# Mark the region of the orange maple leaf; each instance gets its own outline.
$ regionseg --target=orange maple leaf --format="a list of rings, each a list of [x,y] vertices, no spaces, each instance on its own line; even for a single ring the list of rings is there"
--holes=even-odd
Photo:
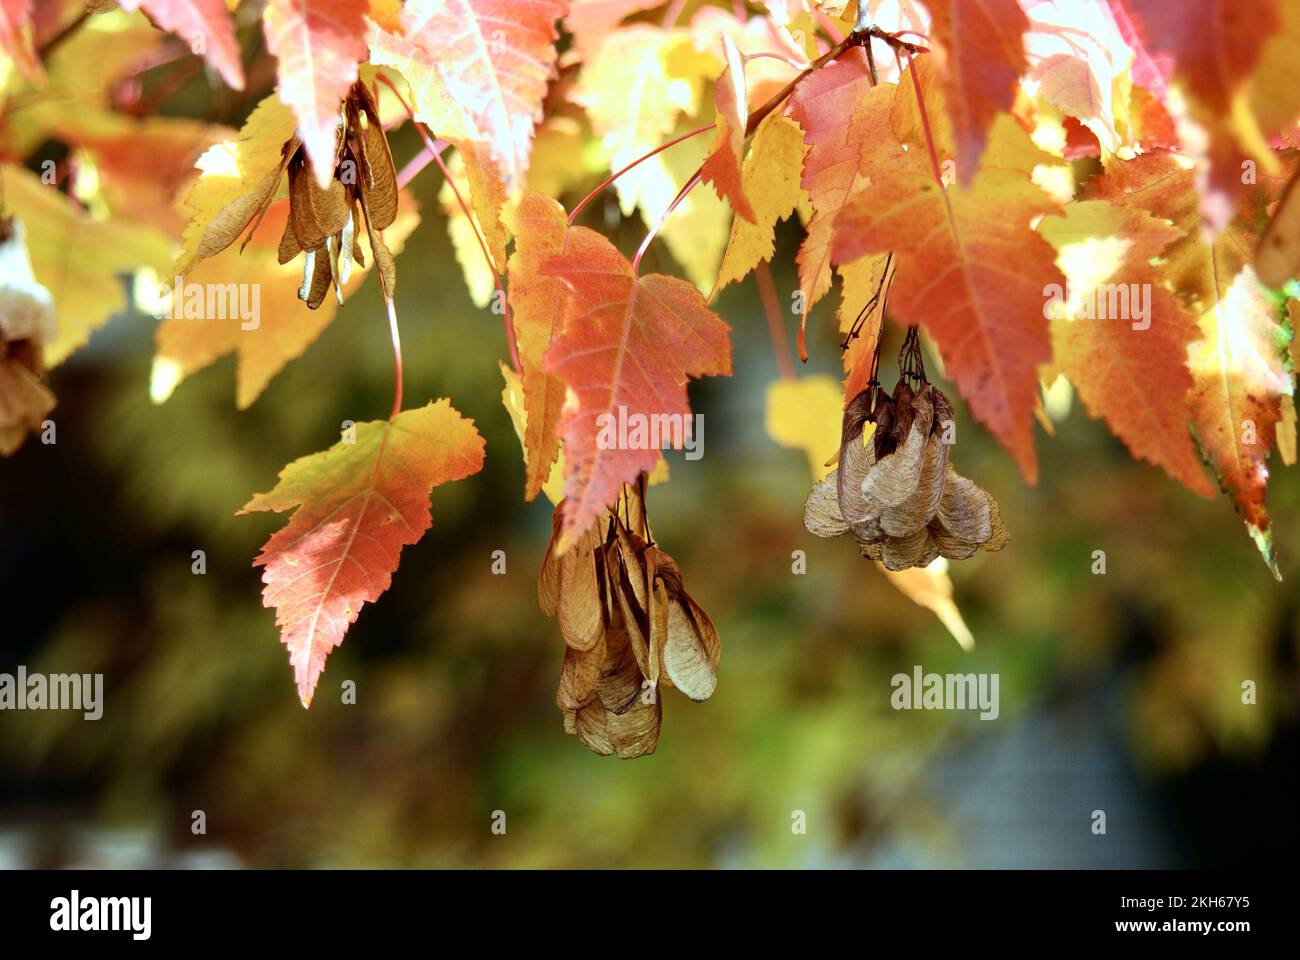
[[[562,324],[569,290],[555,276],[542,275],[542,265],[555,254],[565,254],[570,230],[563,207],[556,201],[534,190],[521,196],[516,215],[517,239],[508,264],[510,303],[521,365],[527,427],[523,438],[526,464],[526,499],[531,500],[542,490],[559,450],[558,424],[565,397],[565,381],[545,370],[545,355]]]
[[[1214,227],[1221,227],[1231,215],[1233,205],[1252,189],[1242,174],[1242,163],[1250,152],[1266,164],[1271,156],[1265,148],[1261,156],[1262,141],[1253,144],[1242,123],[1243,111],[1233,111],[1234,101],[1246,88],[1268,38],[1281,30],[1281,20],[1277,0],[1186,0],[1177,4],[1160,0],[1124,0],[1143,43],[1154,53],[1172,57],[1174,82],[1188,94],[1189,113],[1210,135],[1204,151],[1209,167],[1209,189],[1201,203]],[[1263,130],[1262,134],[1275,134],[1278,130]],[[1294,108],[1286,116],[1294,118]],[[1217,202],[1216,194],[1227,202]]]
[[[1212,497],[1215,492],[1199,460],[1189,427],[1188,392],[1194,384],[1187,363],[1189,345],[1201,338],[1200,330],[1174,294],[1160,286],[1151,261],[1182,236],[1184,231],[1137,208],[1126,208],[1099,201],[1085,201],[1068,205],[1063,216],[1045,217],[1038,230],[1061,251],[1060,261],[1070,280],[1072,297],[1064,305],[1067,311],[1076,310],[1073,297],[1082,294],[1090,308],[1088,317],[1053,317],[1052,330],[1055,361],[1075,386],[1088,410],[1094,417],[1103,417],[1135,458],[1148,460],[1201,496]],[[1125,316],[1110,316],[1111,307],[1123,303]],[[1123,250],[1099,267],[1108,252]],[[1145,310],[1138,311],[1138,300],[1146,300]],[[1082,261],[1077,274],[1070,265]]]
[[[1289,334],[1279,323],[1278,313],[1249,267],[1258,241],[1259,216],[1238,216],[1208,244],[1202,232],[1194,174],[1174,154],[1158,151],[1115,163],[1089,182],[1086,195],[1141,210],[1171,221],[1186,234],[1164,250],[1157,274],[1165,287],[1173,290],[1196,317],[1203,338],[1190,346],[1188,362],[1193,384],[1186,398],[1196,439],[1224,489],[1232,497],[1270,570],[1278,576],[1266,499],[1268,474],[1267,461],[1283,411],[1283,397],[1293,393],[1292,374],[1284,357]]]
[[[754,224],[757,218],[743,190],[741,165],[743,157],[748,115],[744,67],[741,56],[730,36],[723,36],[723,45],[726,65],[715,86],[715,104],[717,131],[708,156],[701,169],[701,180],[713,185],[720,198],[729,203],[737,215]]]
[[[862,49],[855,46],[840,58],[802,80],[790,98],[790,113],[803,130],[807,147],[801,184],[810,197],[814,212],[797,255],[802,310],[799,343],[801,357],[805,359],[804,324],[808,312],[831,286],[831,240],[837,215],[866,178],[858,171],[862,129],[846,121],[872,89],[869,67]],[[886,97],[884,87],[872,97]]]
[[[565,491],[566,505],[560,550],[588,529],[602,511],[617,500],[623,483],[633,482],[641,472],[654,470],[661,454],[658,449],[601,440],[618,431],[618,424],[678,422],[684,431],[694,426],[685,387],[688,377],[731,374],[731,353],[727,326],[707,305],[699,290],[684,280],[659,274],[638,277],[627,259],[598,232],[573,226],[565,252],[546,261],[540,272],[560,279],[570,292],[562,328],[546,355],[546,370],[564,380],[573,395],[560,420],[566,459]]]
[[[290,522],[267,541],[253,565],[264,567],[264,606],[275,607],[283,643],[288,648],[301,701],[308,707],[329,653],[338,646],[365,603],[375,601],[389,586],[404,546],[417,542],[431,524],[429,493],[434,487],[470,476],[482,468],[484,442],[471,420],[463,418],[445,399],[397,414],[392,420],[357,424],[354,437],[345,437],[328,450],[303,457],[284,467],[274,490],[254,496],[238,513],[294,510]]]
[[[964,185],[969,184],[977,172],[990,127],[996,114],[1012,106],[1020,77],[1028,70],[1022,35],[1030,24],[1016,0],[928,0],[927,5],[932,15],[931,36],[935,43],[934,55],[940,63],[946,102],[956,144],[958,180]]]
[[[278,98],[295,113],[301,138],[322,188],[327,185],[334,172],[339,103],[358,76],[357,63],[367,57],[365,30],[366,0],[269,0],[262,17],[268,50],[278,58]]]
[[[1031,425],[1037,394],[1037,366],[1050,358],[1048,330],[1043,311],[1048,285],[1064,285],[1052,247],[1029,226],[1033,218],[1056,210],[1055,204],[1021,172],[986,168],[969,187],[943,189],[929,173],[897,171],[874,180],[837,218],[834,237],[835,262],[847,263],[867,254],[893,251],[899,267],[890,294],[891,313],[904,323],[924,325],[939,346],[947,374],[954,380],[976,418],[985,424],[1011,453],[1028,483],[1037,480]]]

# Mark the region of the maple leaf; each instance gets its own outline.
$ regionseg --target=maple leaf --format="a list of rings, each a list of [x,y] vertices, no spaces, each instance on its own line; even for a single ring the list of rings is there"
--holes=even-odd
[[[800,183],[804,151],[803,132],[791,118],[775,113],[766,118],[757,129],[742,168],[742,191],[750,200],[754,216],[752,221],[741,217],[733,218],[729,237],[714,289],[715,293],[731,283],[742,279],[761,262],[771,261],[774,251],[773,236],[776,223],[789,217],[806,197]]]
[[[44,79],[44,71],[34,50],[31,33],[32,0],[0,0],[0,50],[10,58],[29,81],[40,82]]]
[[[584,108],[608,158],[610,168],[617,171],[665,142],[682,113],[694,114],[705,78],[713,78],[717,69],[717,57],[696,51],[690,33],[680,30],[664,31],[642,23],[613,30],[605,39],[595,57],[584,63],[572,98]],[[669,172],[662,153],[625,172],[615,183],[621,210],[628,217],[639,205],[647,222],[655,222],[674,198],[679,184]]]
[[[737,215],[751,222],[755,222],[756,217],[743,188],[741,164],[744,153],[748,112],[747,106],[744,67],[740,54],[730,37],[724,35],[723,42],[726,66],[715,87],[715,101],[717,132],[708,157],[700,170],[701,180],[713,185],[721,198],[729,202]]]
[[[303,457],[284,467],[272,492],[254,495],[237,515],[261,511],[294,511],[289,523],[270,537],[253,565],[264,567],[264,606],[275,608],[303,706],[309,706],[327,656],[338,645],[366,602],[374,602],[389,586],[403,547],[415,543],[431,525],[429,494],[435,487],[473,475],[482,468],[484,442],[473,425],[443,400],[397,414],[392,420],[357,423],[354,442],[341,441],[325,451]]]
[[[892,87],[885,85],[872,89],[869,67],[862,49],[854,47],[847,54],[802,80],[790,98],[790,113],[803,130],[806,149],[801,183],[810,198],[814,213],[797,256],[801,301],[800,354],[807,359],[803,343],[803,324],[809,310],[829,290],[831,283],[831,241],[836,218],[859,186],[867,180],[858,170],[861,145],[868,132],[866,124],[846,124],[846,118],[853,117],[860,102],[867,111],[869,102],[886,105],[892,101]]]
[[[541,114],[541,104],[555,68],[556,20],[567,13],[567,3],[551,0],[407,0],[401,19],[407,39],[432,63],[433,74],[425,73],[417,99],[433,115],[445,114],[453,109],[438,101],[448,99],[459,105],[474,132],[460,132],[486,144],[508,188],[521,187],[527,170],[533,130]],[[434,126],[443,137],[457,134]]]
[[[1055,361],[1078,390],[1091,415],[1103,417],[1135,457],[1151,462],[1196,493],[1208,497],[1215,493],[1198,459],[1190,431],[1186,395],[1194,384],[1187,363],[1189,344],[1201,338],[1200,329],[1172,293],[1159,286],[1151,261],[1184,232],[1140,209],[1115,206],[1102,201],[1084,201],[1066,206],[1063,216],[1046,216],[1038,229],[1060,252],[1058,262],[1068,277],[1070,297],[1063,305],[1066,315],[1051,320]],[[1120,304],[1116,291],[1123,293],[1127,309],[1118,316],[1107,316],[1108,303]],[[1095,306],[1087,318],[1078,318],[1080,296]],[[1145,317],[1136,316],[1144,290],[1147,298]]]
[[[862,106],[854,118],[854,124],[870,124],[869,129],[857,134],[854,139],[863,144],[862,167],[864,173],[870,173],[884,163],[891,167],[905,165],[897,156],[898,144],[904,144],[919,157],[927,156],[932,142],[942,173],[947,173],[948,161],[959,162],[955,129],[950,119],[942,73],[931,57],[920,57],[906,70],[895,92],[890,110],[889,127],[897,143],[890,140],[879,126],[879,120]],[[985,146],[980,162],[981,169],[998,168],[1033,173],[1038,166],[1062,166],[1063,159],[1037,146],[1020,120],[1010,113],[1000,112],[994,116],[984,138]],[[913,167],[925,163],[920,159],[910,162]]]
[[[843,350],[842,364],[846,374],[842,390],[844,402],[848,402],[866,388],[873,373],[874,356],[881,333],[890,280],[896,269],[893,259],[887,255],[876,255],[839,265],[837,271],[841,278],[843,293],[838,317],[839,329],[848,341],[847,349]]]
[[[297,296],[303,273],[301,262],[278,263],[277,249],[287,221],[288,198],[273,202],[243,251],[232,247],[194,266],[184,276],[180,296],[171,296],[171,314],[158,326],[149,394],[155,403],[165,402],[182,380],[226,355],[236,355],[236,409],[245,410],[253,404],[274,376],[315,342],[336,316],[339,306],[335,298],[326,296],[317,310],[309,309]],[[394,255],[400,253],[405,240],[419,221],[414,198],[403,192],[399,217],[384,233],[384,241]],[[205,293],[208,289],[256,291],[256,317],[242,318],[224,298],[208,302]],[[354,267],[342,290],[345,296],[359,288],[374,260],[365,231],[358,240],[365,250],[365,267]],[[199,291],[203,303],[187,311],[188,291]]]
[[[120,5],[130,12],[142,7],[162,29],[174,34],[196,50],[200,50],[229,86],[239,90],[244,89],[244,77],[238,44],[231,19],[224,0],[120,0]]]
[[[1199,100],[1226,115],[1231,110],[1231,100],[1254,67],[1267,37],[1280,26],[1277,0],[1185,0],[1177,5],[1155,0],[1112,0],[1112,5],[1121,4],[1132,14],[1146,47],[1158,54],[1168,54],[1174,65],[1174,78]]]
[[[461,141],[482,137],[474,120],[463,106],[450,97],[438,72],[434,58],[419,44],[393,29],[389,29],[368,18],[366,38],[372,65],[394,67],[408,84],[413,117],[447,140]]]
[[[1279,13],[1281,22],[1279,31],[1265,37],[1254,74],[1249,84],[1250,109],[1265,135],[1291,128],[1300,112],[1300,5],[1288,2],[1280,5]]]
[[[543,274],[542,267],[553,255],[567,253],[570,231],[564,210],[557,201],[531,190],[522,196],[515,215],[517,238],[508,266],[510,302],[521,367],[527,427],[523,437],[526,464],[525,499],[532,500],[542,488],[559,451],[558,425],[566,390],[564,380],[546,370],[545,355],[561,328],[569,297],[568,289],[556,276]]]
[[[954,186],[945,190],[926,174],[899,171],[875,181],[837,219],[834,243],[836,261],[846,263],[866,254],[892,251],[899,266],[891,290],[891,313],[904,323],[924,325],[938,345],[947,371],[976,415],[1012,454],[1027,482],[1034,482],[1037,472],[1030,419],[1036,402],[1037,366],[1050,358],[1050,347],[1043,307],[1048,286],[1063,283],[1051,246],[1029,227],[1033,218],[1056,210],[1049,198],[1020,172],[994,169],[981,171],[969,188]]]
[[[177,201],[178,195],[190,186],[195,177],[195,162],[207,148],[235,136],[235,131],[225,127],[174,117],[132,118],[113,113],[83,115],[56,128],[60,139],[79,148],[78,168],[93,169],[95,176],[86,180],[97,187],[96,194],[112,217],[154,225],[170,236],[180,236],[189,222]]]
[[[1277,310],[1248,267],[1229,282],[1223,278],[1217,299],[1198,319],[1205,338],[1191,348],[1189,362],[1195,381],[1189,399],[1198,438],[1208,459],[1242,513],[1249,532],[1274,576],[1281,580],[1274,553],[1271,523],[1266,504],[1268,471],[1266,462],[1282,415],[1282,399],[1293,394],[1292,374],[1284,357],[1291,334],[1277,322]]]
[[[728,326],[709,310],[699,290],[681,279],[662,275],[637,276],[626,258],[602,235],[583,227],[572,227],[564,253],[546,260],[540,273],[560,279],[571,292],[561,330],[545,356],[546,371],[563,379],[572,394],[559,422],[566,455],[566,508],[560,550],[588,529],[605,508],[616,501],[622,486],[654,468],[661,454],[654,448],[619,449],[619,443],[601,444],[600,436],[618,422],[630,423],[634,415],[648,424],[667,416],[685,425],[693,423],[685,387],[687,378],[732,373]]]
[[[1180,227],[1186,235],[1165,249],[1156,274],[1165,287],[1175,292],[1196,317],[1204,337],[1189,350],[1188,364],[1194,384],[1187,397],[1196,438],[1206,459],[1243,516],[1248,531],[1274,575],[1278,575],[1266,502],[1268,472],[1266,461],[1287,396],[1293,393],[1292,377],[1283,356],[1287,334],[1249,265],[1258,241],[1256,216],[1248,224],[1239,216],[1208,243],[1202,233],[1194,175],[1177,156],[1159,151],[1114,163],[1088,183],[1087,196],[1147,211]]]
[[[499,365],[503,378],[502,402],[510,416],[523,452],[526,472],[530,469],[534,458],[530,457],[527,450],[528,420],[524,387],[521,376],[505,363],[500,361]],[[540,489],[553,505],[563,501],[563,454],[561,450],[545,474]],[[561,401],[564,396],[561,389]]]
[[[933,54],[940,64],[946,101],[957,147],[957,174],[962,185],[969,184],[976,174],[986,141],[987,132],[996,114],[1009,109],[1014,99],[1019,79],[1027,70],[1023,36],[1030,23],[1015,0],[930,0],[927,4],[932,16],[931,36],[935,43]]]
[[[277,191],[282,180],[286,162],[283,146],[294,134],[294,117],[290,110],[272,95],[260,102],[242,126],[237,137],[222,142],[206,150],[196,163],[201,175],[186,195],[184,204],[191,214],[191,220],[182,237],[182,248],[172,269],[173,274],[185,274],[201,259],[216,255],[235,241],[255,214]]]
[[[366,0],[268,0],[262,19],[268,50],[279,59],[277,92],[281,101],[295,112],[300,135],[320,185],[325,188],[334,171],[340,102],[358,77],[358,62],[367,58],[365,38]]]
[[[456,141],[457,152],[447,167],[452,177],[444,182],[439,197],[448,220],[448,232],[472,299],[478,307],[487,307],[495,290],[496,274],[505,270],[508,232],[502,221],[502,214],[507,201],[505,186],[496,167],[488,158],[486,147],[473,141]],[[492,264],[486,262],[480,240],[480,233]]]
[[[1233,204],[1249,191],[1241,172],[1241,163],[1249,153],[1267,170],[1276,164],[1249,108],[1246,87],[1261,54],[1266,38],[1281,26],[1277,0],[1193,0],[1175,5],[1157,0],[1111,0],[1127,7],[1147,48],[1173,57],[1173,81],[1188,94],[1190,116],[1210,134],[1204,150],[1209,166],[1209,187],[1202,198],[1202,208],[1215,229],[1222,227],[1231,216]]]
[[[65,194],[43,183],[40,178],[23,168],[5,165],[0,170],[6,205],[25,223],[30,257],[35,277],[52,295],[57,323],[57,335],[43,344],[45,365],[53,368],[90,340],[91,334],[128,305],[120,274],[129,274],[146,267],[161,272],[170,258],[171,246],[167,238],[154,228],[118,220],[103,221],[92,219]]]
[[[1079,57],[1066,54],[1055,54],[1038,62],[1029,73],[1029,78],[1038,84],[1037,95],[1063,112],[1082,121],[1097,121],[1103,118],[1105,105],[1095,76],[1087,61]]]

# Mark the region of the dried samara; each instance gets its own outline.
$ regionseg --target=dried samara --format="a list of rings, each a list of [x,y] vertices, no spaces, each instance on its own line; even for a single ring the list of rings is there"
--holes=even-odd
[[[920,376],[904,375],[891,396],[873,384],[856,395],[844,410],[838,466],[812,489],[805,506],[805,527],[816,536],[834,537],[850,533],[858,543],[863,556],[879,561],[890,571],[927,566],[937,558],[965,559],[979,550],[1000,551],[1009,541],[997,501],[985,490],[957,472],[949,461],[953,410],[947,396]],[[868,421],[875,427],[869,434],[865,427]]]
[[[619,509],[610,510],[562,556],[555,552],[563,517],[563,501],[554,509],[552,538],[539,576],[539,602],[544,614],[557,617],[566,646],[556,697],[567,730],[595,753],[627,759],[652,753],[657,746],[662,718],[661,687],[675,687],[694,701],[708,700],[716,686],[721,647],[719,635],[710,618],[685,589],[679,569],[671,557],[653,543],[638,495],[626,489]]]
[[[300,139],[295,135],[282,145],[280,166],[263,177],[250,192],[227,206],[208,228],[196,250],[198,258],[212,257],[226,248],[248,228],[245,246],[275,198],[287,170],[288,178],[289,215],[278,248],[278,263],[286,264],[301,252],[306,254],[299,297],[315,310],[332,288],[340,305],[353,262],[365,267],[357,230],[365,228],[385,298],[393,298],[396,281],[394,261],[379,232],[393,224],[398,211],[398,191],[395,171],[374,98],[363,82],[356,82],[341,105],[333,172],[322,188]]]

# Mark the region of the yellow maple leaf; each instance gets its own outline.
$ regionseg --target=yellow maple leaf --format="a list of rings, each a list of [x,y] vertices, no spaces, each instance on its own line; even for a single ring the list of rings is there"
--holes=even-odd
[[[204,152],[196,164],[202,174],[183,201],[192,216],[183,236],[181,253],[172,270],[173,275],[187,274],[199,259],[219,252],[226,244],[222,243],[231,225],[246,222],[249,213],[269,195],[276,195],[282,188],[282,147],[294,134],[296,123],[292,112],[271,95],[260,102],[234,139],[223,141]]]
[[[740,217],[733,218],[729,237],[715,287],[715,292],[743,278],[760,262],[770,260],[774,253],[773,233],[776,223],[788,218],[806,195],[800,184],[804,149],[803,134],[798,124],[788,117],[775,113],[765,119],[758,127],[742,167],[743,190],[755,212],[755,223]]]
[[[161,270],[171,257],[171,245],[164,235],[153,227],[90,218],[66,195],[22,167],[6,165],[0,170],[4,185],[6,206],[26,224],[29,254],[36,280],[50,291],[55,307],[57,335],[43,346],[46,366],[55,367],[88,341],[92,333],[127,306],[127,297],[120,276],[145,267]]]

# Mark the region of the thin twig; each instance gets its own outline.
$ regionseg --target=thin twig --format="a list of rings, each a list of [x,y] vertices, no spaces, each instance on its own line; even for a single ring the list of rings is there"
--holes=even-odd
[[[755,278],[768,322],[773,351],[781,378],[792,379],[796,376],[790,354],[779,302],[768,261],[760,261],[755,270]]]
[[[423,124],[416,120],[413,110],[392,81],[381,73],[377,78],[386,84],[407,112],[433,161],[437,164],[474,233],[475,238],[492,275],[496,294],[501,305],[508,350],[515,373],[522,373],[510,307],[501,280],[501,274],[487,246],[486,241],[472,212],[456,185],[431,134]]]
[[[394,400],[390,418],[395,418],[402,411],[403,395],[403,361],[397,317],[394,302],[391,297],[385,297],[385,303],[389,322],[391,339],[394,355],[395,377]]]
[[[670,141],[639,157],[608,177],[577,204],[568,217],[568,221],[571,226],[582,209],[622,175],[648,159],[673,146],[708,130],[714,129],[717,125],[712,123],[697,128]]]

